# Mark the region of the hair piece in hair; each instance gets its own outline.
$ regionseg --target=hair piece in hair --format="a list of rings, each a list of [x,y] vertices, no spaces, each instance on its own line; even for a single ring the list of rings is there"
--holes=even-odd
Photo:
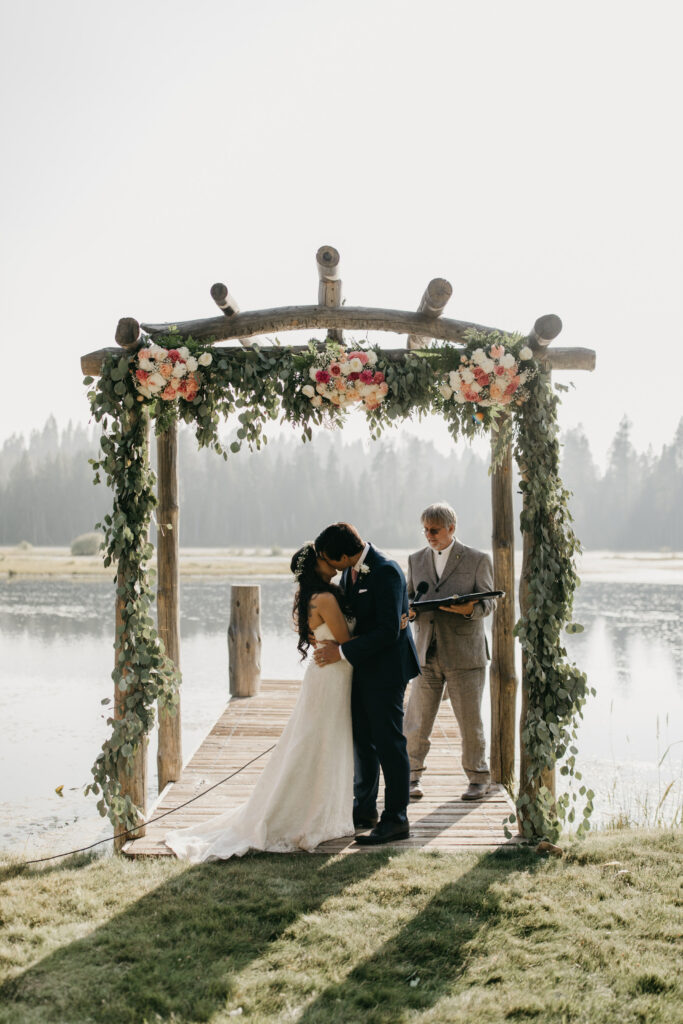
[[[348,614],[348,608],[343,591],[337,586],[325,580],[318,572],[318,555],[312,542],[308,542],[292,556],[290,567],[296,578],[298,585],[293,604],[293,621],[299,637],[297,648],[300,652],[302,659],[306,657],[311,644],[308,620],[311,600],[315,595],[322,593],[332,593],[338,602],[343,613]]]

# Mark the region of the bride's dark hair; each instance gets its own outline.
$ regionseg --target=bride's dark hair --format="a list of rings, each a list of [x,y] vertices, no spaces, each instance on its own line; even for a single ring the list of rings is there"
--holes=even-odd
[[[317,571],[317,554],[313,542],[307,542],[292,557],[290,568],[296,578],[298,586],[294,599],[293,610],[294,624],[299,636],[297,647],[301,654],[302,659],[306,658],[310,645],[310,631],[308,623],[310,601],[314,595],[325,592],[333,594],[338,602],[343,613],[348,611],[344,594],[340,587],[324,580]]]

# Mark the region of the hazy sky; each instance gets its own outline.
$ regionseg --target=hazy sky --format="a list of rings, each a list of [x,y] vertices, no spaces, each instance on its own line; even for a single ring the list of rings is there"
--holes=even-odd
[[[81,354],[110,344],[120,315],[155,322],[216,315],[208,289],[216,279],[227,282],[244,310],[317,301],[316,249],[325,242],[339,248],[347,303],[414,309],[429,279],[443,275],[454,285],[447,315],[525,333],[541,313],[556,312],[565,325],[557,344],[596,348],[597,371],[557,375],[577,386],[563,403],[562,426],[584,425],[596,454],[602,458],[624,412],[630,416],[637,448],[670,441],[683,408],[673,383],[681,340],[681,77],[679,5],[672,2],[461,2],[457,0],[346,0],[342,3],[262,0],[121,0],[114,5],[88,0],[1,0],[2,238],[1,336],[8,375],[0,408],[0,439],[41,426],[52,411],[60,424],[89,418],[79,363]],[[381,343],[393,348],[405,339],[382,334]]]

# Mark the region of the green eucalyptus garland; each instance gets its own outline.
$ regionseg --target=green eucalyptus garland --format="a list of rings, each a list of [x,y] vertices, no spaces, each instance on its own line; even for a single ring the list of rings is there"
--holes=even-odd
[[[529,609],[516,628],[525,660],[528,712],[522,735],[529,759],[529,779],[523,781],[517,809],[526,835],[556,837],[563,821],[575,819],[567,795],[553,800],[547,790],[532,784],[544,770],[565,757],[561,772],[581,778],[575,767],[576,722],[588,692],[585,676],[567,662],[560,635],[569,622],[576,577],[573,557],[580,547],[571,529],[567,494],[558,476],[557,397],[519,336],[470,332],[463,349],[445,344],[391,358],[379,348],[312,342],[303,354],[279,345],[218,351],[171,333],[154,344],[176,360],[178,351],[193,369],[191,387],[170,402],[146,390],[138,352],[109,358],[89,396],[93,416],[102,424],[102,455],[92,463],[97,483],[103,475],[114,492],[114,509],[104,520],[106,565],[118,564],[117,594],[124,612],[116,637],[116,666],[113,673],[119,713],[108,721],[112,731],[93,767],[92,793],[102,794],[97,806],[116,826],[133,827],[140,812],[120,791],[120,769],[128,769],[153,723],[156,701],[171,709],[178,703],[179,675],[165,653],[149,612],[153,599],[147,567],[153,550],[146,537],[156,503],[153,474],[146,458],[148,416],[160,434],[178,419],[194,425],[198,444],[229,458],[217,434],[222,417],[237,414],[239,426],[229,451],[236,453],[243,443],[254,449],[267,442],[266,425],[279,417],[301,429],[302,440],[311,440],[313,427],[325,423],[343,424],[345,404],[335,404],[333,382],[316,380],[316,368],[342,365],[347,376],[338,387],[361,388],[362,379],[349,382],[349,359],[363,352],[361,372],[370,370],[366,411],[372,438],[401,419],[435,413],[443,416],[454,439],[484,434],[498,424],[494,464],[511,440],[523,474],[524,508],[522,528],[535,536],[533,564],[528,567]],[[489,354],[503,351],[515,369],[496,379],[498,359]],[[507,384],[504,401],[514,415],[500,418],[501,404],[487,396]],[[579,831],[587,829],[594,794],[581,788],[588,799]],[[483,405],[463,398],[478,381]]]

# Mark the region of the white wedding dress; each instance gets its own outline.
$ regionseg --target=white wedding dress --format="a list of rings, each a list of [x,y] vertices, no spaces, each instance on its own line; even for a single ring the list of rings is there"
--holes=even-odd
[[[165,842],[177,856],[195,863],[241,856],[251,850],[283,853],[301,850],[311,851],[324,841],[354,833],[352,813],[354,764],[351,719],[351,666],[344,660],[320,668],[312,659],[306,670],[296,705],[276,747],[265,766],[247,802],[238,808],[212,818],[202,824],[167,834]],[[313,631],[316,640],[334,639],[329,626],[323,623]]]

